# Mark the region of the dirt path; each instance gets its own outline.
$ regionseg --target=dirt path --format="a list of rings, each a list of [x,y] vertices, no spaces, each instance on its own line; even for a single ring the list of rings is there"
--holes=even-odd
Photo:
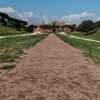
[[[5,36],[0,36],[0,39],[10,38],[19,37],[30,36],[37,35],[46,34],[44,33],[28,33],[26,34],[15,35]]]
[[[57,33],[63,35],[71,37],[69,38],[74,38],[83,40],[87,41],[100,43],[100,41],[98,40],[91,39],[79,37],[79,36],[70,35],[63,32],[59,33]]]
[[[100,100],[100,68],[95,65],[90,59],[83,56],[80,51],[66,44],[58,38],[53,34],[51,34],[44,40],[36,46],[33,48],[27,51],[27,53],[23,58],[23,59],[18,62],[17,61],[16,68],[9,72],[6,76],[1,79],[0,80],[0,100]]]

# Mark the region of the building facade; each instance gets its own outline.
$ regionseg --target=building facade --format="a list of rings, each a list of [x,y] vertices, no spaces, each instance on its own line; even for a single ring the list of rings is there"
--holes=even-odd
[[[75,25],[67,25],[63,22],[53,21],[55,22],[53,22],[46,24],[41,24],[35,25],[33,29],[35,33],[36,32],[47,33],[52,33],[65,32],[70,32],[74,31]]]

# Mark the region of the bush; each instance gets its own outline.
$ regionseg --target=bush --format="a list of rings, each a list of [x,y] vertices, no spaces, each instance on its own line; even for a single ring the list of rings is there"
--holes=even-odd
[[[89,33],[90,31],[90,33],[94,31],[96,27],[95,26],[94,22],[90,20],[85,20],[87,21],[83,21],[78,27],[78,29],[79,31]]]

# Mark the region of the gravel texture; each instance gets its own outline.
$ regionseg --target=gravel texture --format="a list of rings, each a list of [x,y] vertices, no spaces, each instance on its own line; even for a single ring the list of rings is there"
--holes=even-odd
[[[17,62],[16,63],[16,67],[5,75],[4,77],[0,78],[0,100],[100,100],[100,67],[95,64],[92,60],[87,57],[84,57],[84,55],[82,55],[81,51],[67,44],[66,44],[53,34],[50,34],[48,37],[39,43],[34,47],[25,52],[28,54],[25,54],[22,58],[22,59]]]

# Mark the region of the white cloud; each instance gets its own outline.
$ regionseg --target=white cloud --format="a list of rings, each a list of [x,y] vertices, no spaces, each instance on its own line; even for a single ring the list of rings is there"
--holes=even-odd
[[[97,21],[100,20],[100,17],[97,17]]]
[[[28,21],[33,17],[33,13],[31,12],[25,12],[21,13],[13,8],[11,7],[7,7],[3,8],[0,8],[0,12],[2,12],[6,13],[10,15],[13,15],[20,19]]]
[[[42,16],[42,21],[46,22],[44,23],[49,23],[49,19],[50,20],[48,16],[45,14]]]
[[[56,16],[51,16],[51,17],[46,14],[39,16],[41,15],[35,14],[34,14],[32,18],[34,20],[31,22],[38,24],[42,23],[43,22],[46,24],[52,21],[57,20],[58,20],[58,17]]]
[[[10,7],[6,7],[4,8],[0,8],[0,12],[3,12],[8,14],[13,13],[17,12],[16,11],[14,8]]]
[[[89,20],[87,19],[91,20],[96,21],[100,19],[100,16],[99,18],[96,14],[87,12],[81,12],[83,13],[76,14],[66,15],[61,17],[61,20],[66,22],[67,23],[71,23],[78,24],[82,22],[84,20]]]
[[[2,12],[6,13],[10,15],[13,15],[20,19],[25,20],[30,22],[28,23],[42,23],[44,21],[46,23],[50,23],[48,22],[56,20],[60,21],[64,21],[66,23],[75,24],[79,24],[84,20],[89,20],[87,19],[95,21],[100,20],[100,16],[98,16],[94,13],[88,12],[83,12],[74,14],[66,15],[60,17],[56,16],[51,16],[51,17],[46,14],[42,15],[41,16],[37,14],[33,14],[31,11],[27,12],[24,12],[22,13],[18,11],[11,7],[7,7],[3,8],[0,8],[0,12]]]
[[[33,17],[33,13],[31,12],[26,12],[22,13],[17,13],[17,15],[20,19],[28,21]]]
[[[63,21],[68,24],[80,24],[82,21],[87,20],[91,20],[95,21],[100,20],[100,17],[95,14],[96,13],[87,12],[83,12],[81,13],[73,14],[61,16],[60,18],[56,16],[52,16],[50,17],[46,14],[45,14],[42,16],[41,16],[34,14],[33,19],[34,21],[32,22],[38,23],[42,23],[44,21],[46,23],[47,23],[51,21],[58,20],[59,21]]]
[[[51,20],[52,19],[53,20],[57,20],[59,18],[56,16],[52,16]]]
[[[49,18],[46,14],[39,16],[41,15],[35,14],[33,14],[33,15],[30,21],[32,21],[29,23],[38,24],[43,23],[41,22],[47,23],[51,20]]]

